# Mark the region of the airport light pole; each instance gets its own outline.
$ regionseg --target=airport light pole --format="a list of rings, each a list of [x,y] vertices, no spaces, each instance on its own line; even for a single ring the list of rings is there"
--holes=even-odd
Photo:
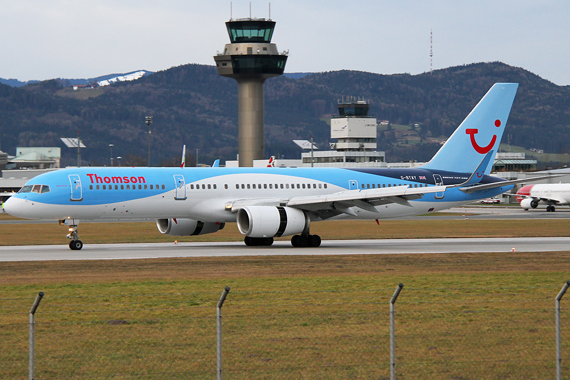
[[[148,136],[147,140],[148,144],[148,148],[147,165],[149,167],[151,166],[150,161],[150,139],[151,131],[150,126],[152,122],[153,118],[152,116],[146,116],[145,120],[148,127]]]
[[[113,155],[112,151],[113,151],[114,144],[109,144],[110,152],[110,166],[113,167]]]

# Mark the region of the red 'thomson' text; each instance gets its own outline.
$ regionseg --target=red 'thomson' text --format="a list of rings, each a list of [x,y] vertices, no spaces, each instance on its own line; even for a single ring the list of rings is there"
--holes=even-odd
[[[109,176],[102,177],[95,174],[87,174],[91,181],[91,183],[100,183],[111,184],[109,183],[118,184],[125,184],[134,183],[132,184],[141,183],[143,184],[147,182],[143,176],[134,177],[136,176],[122,176],[124,177],[117,176],[107,177]]]

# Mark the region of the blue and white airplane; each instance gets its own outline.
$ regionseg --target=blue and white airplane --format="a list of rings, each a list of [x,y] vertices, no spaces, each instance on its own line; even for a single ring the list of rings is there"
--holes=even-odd
[[[497,83],[488,92],[431,160],[422,167],[409,169],[313,168],[194,168],[96,167],[67,168],[36,176],[5,203],[5,211],[12,215],[30,219],[54,219],[69,227],[70,249],[79,250],[83,245],[77,233],[78,220],[125,219],[156,218],[158,230],[163,234],[179,236],[207,234],[222,230],[227,222],[236,222],[247,246],[272,245],[274,237],[293,235],[291,241],[294,247],[317,247],[322,243],[319,236],[310,234],[310,222],[338,219],[380,219],[425,214],[492,197],[512,189],[515,182],[489,176],[519,84]]]

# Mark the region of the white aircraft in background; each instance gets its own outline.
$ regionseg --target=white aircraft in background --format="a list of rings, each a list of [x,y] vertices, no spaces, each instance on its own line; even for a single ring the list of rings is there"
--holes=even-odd
[[[558,183],[560,184],[538,184],[523,186],[516,194],[516,199],[520,204],[521,207],[526,210],[537,208],[540,204],[547,204],[546,212],[555,212],[555,206],[562,205],[570,205],[570,184]]]
[[[198,235],[217,232],[230,222],[235,222],[247,246],[270,246],[276,237],[292,235],[291,244],[296,247],[318,247],[321,243],[320,236],[310,234],[310,224],[317,221],[340,219],[363,219],[374,220],[424,214],[470,203],[504,193],[523,180],[509,181],[489,175],[505,128],[518,85],[513,83],[497,83],[487,93],[430,161],[421,167],[406,169],[336,168],[220,168],[217,163],[212,168],[196,168],[180,167],[87,167],[62,169],[35,177],[5,203],[5,211],[12,215],[30,219],[52,219],[69,226],[70,249],[78,250],[83,247],[77,231],[79,220],[124,220],[146,218],[156,219],[158,230],[164,234],[176,236]]]

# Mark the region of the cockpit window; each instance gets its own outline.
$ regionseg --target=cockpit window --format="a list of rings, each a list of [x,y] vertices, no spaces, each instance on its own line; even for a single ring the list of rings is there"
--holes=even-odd
[[[29,185],[25,185],[27,186],[23,186],[20,190],[19,193],[27,193],[31,192],[33,186]]]
[[[46,193],[50,192],[50,187],[46,185],[27,185],[22,187],[18,193],[28,193],[32,192],[37,193]]]

